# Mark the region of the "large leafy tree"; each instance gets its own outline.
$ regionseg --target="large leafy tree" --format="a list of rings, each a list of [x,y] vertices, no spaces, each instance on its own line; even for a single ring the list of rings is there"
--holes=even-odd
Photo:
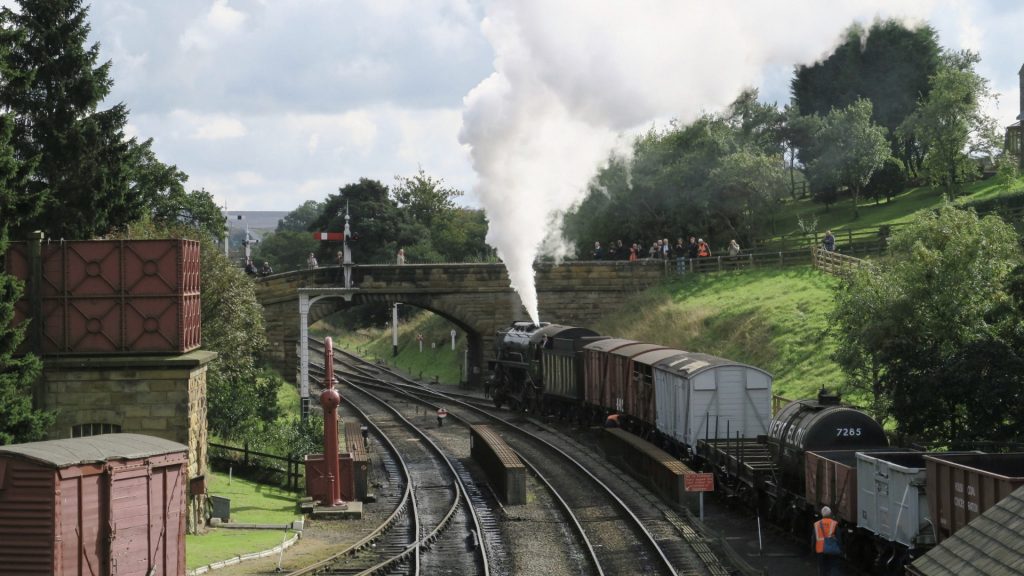
[[[871,119],[871,102],[861,98],[845,108],[832,110],[823,120],[822,126],[816,135],[816,158],[809,166],[811,180],[822,187],[846,188],[853,203],[855,218],[858,214],[858,203],[862,193],[875,171],[881,168],[890,153],[885,137],[885,128],[874,124]]]
[[[14,117],[15,127],[12,140],[18,160],[37,160],[34,177],[16,188],[18,195],[35,205],[23,212],[22,223],[11,232],[19,235],[31,229],[41,229],[51,237],[82,239],[105,233],[141,216],[145,207],[145,198],[131,193],[131,140],[126,140],[124,132],[128,111],[122,103],[100,111],[97,106],[110,93],[110,62],[98,64],[99,45],[86,46],[90,27],[86,20],[87,12],[79,0],[19,0],[18,11],[5,7],[0,10],[0,55],[3,59],[5,75],[0,76],[0,105]]]
[[[941,66],[930,81],[930,91],[915,113],[906,119],[900,129],[905,138],[919,140],[926,151],[923,164],[923,171],[933,185],[940,187],[951,198],[959,192],[961,184],[975,178],[979,170],[971,158],[978,155],[991,155],[999,146],[995,121],[984,113],[984,104],[992,97],[987,80],[975,71],[975,65],[981,60],[977,54],[969,51],[944,53]]]
[[[791,83],[793,102],[800,114],[825,116],[834,108],[845,108],[861,98],[870,100],[873,105],[872,121],[886,128],[892,152],[913,172],[919,167],[921,145],[912,135],[898,134],[896,130],[915,110],[919,99],[928,95],[931,86],[928,79],[938,70],[941,52],[936,31],[928,25],[911,28],[895,20],[876,21],[868,30],[856,25],[847,30],[843,41],[828,58],[813,65],[798,67]]]
[[[981,219],[972,211],[946,206],[937,211],[920,214],[910,225],[894,234],[890,241],[891,257],[857,269],[838,295],[832,321],[839,343],[836,359],[847,373],[851,387],[868,392],[880,414],[893,417],[900,432],[925,441],[949,442],[977,439],[1004,439],[1010,434],[1019,434],[1024,397],[1024,361],[1019,354],[1021,338],[1014,335],[1023,318],[1018,299],[1013,307],[1006,287],[1021,257],[1015,230],[996,216]]]
[[[357,182],[341,187],[338,193],[330,195],[325,202],[323,211],[310,225],[311,230],[340,232],[344,229],[346,209],[351,215],[351,230],[360,236],[351,246],[354,261],[361,263],[393,261],[397,246],[399,223],[398,205],[391,197],[388,187],[376,180],[362,178]],[[333,253],[340,247],[322,243],[317,254],[321,262],[333,262]]]

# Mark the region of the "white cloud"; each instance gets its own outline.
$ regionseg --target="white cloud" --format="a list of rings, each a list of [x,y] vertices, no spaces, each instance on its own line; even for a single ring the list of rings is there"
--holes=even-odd
[[[246,14],[229,6],[228,0],[215,0],[206,15],[183,32],[179,41],[182,48],[186,49],[211,50],[226,36],[233,35],[241,30],[247,18]]]
[[[219,114],[199,114],[183,110],[176,110],[171,113],[171,119],[176,122],[181,130],[178,134],[188,138],[200,140],[219,140],[239,138],[245,136],[248,132],[244,123],[237,118]]]

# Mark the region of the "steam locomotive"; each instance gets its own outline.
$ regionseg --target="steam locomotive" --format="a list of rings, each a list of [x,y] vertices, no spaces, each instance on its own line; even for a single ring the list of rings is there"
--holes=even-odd
[[[954,462],[956,457],[891,447],[882,426],[862,410],[841,404],[839,397],[822,389],[816,398],[789,402],[772,417],[772,376],[759,368],[709,355],[679,350],[660,345],[607,337],[585,328],[543,323],[516,322],[498,332],[489,385],[494,404],[599,424],[612,412],[619,414],[620,425],[690,463],[692,467],[715,473],[717,491],[729,499],[742,502],[798,534],[807,534],[820,506],[830,506],[848,534],[847,556],[877,573],[896,569],[952,531],[947,524],[944,534],[924,499],[935,498],[939,509],[949,486],[927,490],[927,467],[936,462]],[[1007,471],[1008,459],[1021,469],[1019,482],[1006,484],[1005,491],[1024,484],[1024,455],[974,454],[989,463],[971,465]],[[972,513],[950,522],[963,524],[985,510],[976,504]],[[858,499],[858,478],[871,497]],[[888,510],[908,510],[893,520]]]

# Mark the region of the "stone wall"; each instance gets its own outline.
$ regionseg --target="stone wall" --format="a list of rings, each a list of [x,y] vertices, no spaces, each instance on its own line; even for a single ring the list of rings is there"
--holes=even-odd
[[[353,270],[354,295],[352,303],[374,302],[390,303],[397,302],[426,309],[442,316],[466,331],[471,365],[476,366],[478,374],[484,374],[487,359],[493,357],[495,332],[500,328],[528,317],[516,293],[511,289],[505,267],[500,264],[440,264],[436,265],[402,265],[355,266]],[[546,322],[586,326],[619,307],[629,295],[643,290],[663,280],[667,273],[666,266],[660,261],[621,262],[617,261],[535,265],[540,318]],[[268,341],[268,360],[285,378],[292,380],[296,374],[295,347],[299,337],[298,288],[336,288],[337,268],[331,267],[272,276],[257,282],[257,297],[263,305]],[[310,323],[348,305],[342,298],[318,301],[310,310]]]
[[[217,355],[211,352],[195,351],[187,354],[172,356],[121,356],[70,358],[47,357],[44,362],[42,391],[43,409],[57,411],[57,418],[49,433],[50,439],[70,438],[73,426],[91,424],[120,426],[120,432],[145,434],[171,440],[188,446],[188,478],[196,478],[207,475],[207,455],[206,384],[207,364]],[[205,519],[205,498],[193,498],[189,495],[188,530],[193,533]]]

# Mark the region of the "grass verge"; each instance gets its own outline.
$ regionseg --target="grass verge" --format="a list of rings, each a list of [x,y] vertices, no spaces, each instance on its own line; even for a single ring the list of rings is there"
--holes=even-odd
[[[265,485],[238,478],[229,478],[228,474],[214,472],[208,475],[208,487],[210,494],[229,498],[232,523],[289,524],[302,516],[295,510],[299,494],[273,486]],[[280,544],[284,536],[281,530],[250,530],[212,529],[204,535],[186,535],[186,565],[191,569],[238,555],[266,550]]]

